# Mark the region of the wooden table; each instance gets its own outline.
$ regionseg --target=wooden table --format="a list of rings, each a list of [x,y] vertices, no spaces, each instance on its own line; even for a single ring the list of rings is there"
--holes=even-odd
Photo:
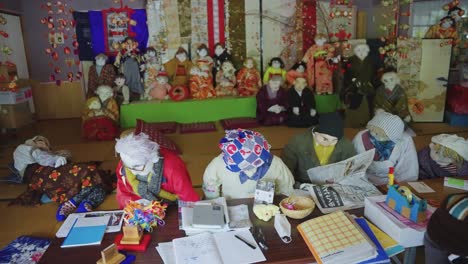
[[[292,228],[291,233],[292,243],[288,244],[283,243],[274,229],[274,221],[264,222],[256,218],[252,210],[253,199],[240,199],[228,201],[228,205],[249,204],[250,216],[253,224],[261,228],[265,236],[268,248],[264,253],[268,263],[310,263],[315,261],[307,246],[297,230],[296,226],[306,220],[322,215],[322,214],[317,208],[307,218],[300,220],[296,220],[288,218]],[[55,238],[39,263],[63,263],[67,264],[80,263],[94,263],[101,257],[100,252],[114,241],[116,233],[110,233],[105,235],[103,240],[100,246],[90,246],[62,249],[60,246],[64,239]],[[184,232],[179,230],[177,208],[173,206],[168,208],[165,226],[156,228],[152,234],[152,240],[146,252],[142,253],[136,252],[129,252],[136,255],[136,261],[133,263],[163,263],[155,248],[160,242],[169,242],[176,238],[185,236]],[[424,194],[414,193],[423,198],[440,202],[449,194],[464,191],[443,186],[443,178],[423,181],[436,191],[434,193]],[[347,211],[358,216],[363,216],[363,208]],[[275,204],[278,204],[283,197],[275,197]]]

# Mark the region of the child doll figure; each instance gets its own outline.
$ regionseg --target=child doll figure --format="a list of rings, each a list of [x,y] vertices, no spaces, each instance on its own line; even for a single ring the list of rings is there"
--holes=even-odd
[[[215,96],[214,92],[212,72],[213,62],[212,58],[208,54],[208,49],[205,44],[201,44],[197,50],[198,58],[195,60],[194,65],[195,69],[191,69],[190,74],[190,78],[189,82],[191,93],[193,98],[200,99],[204,99]]]
[[[113,89],[114,89],[114,93],[116,94],[116,99],[119,104],[129,104],[130,96],[130,92],[129,88],[125,83],[126,80],[124,75],[122,74],[118,74],[120,75],[117,75],[114,81],[115,85]]]
[[[286,79],[286,72],[284,69],[284,63],[281,58],[277,57],[273,57],[268,64],[269,66],[266,70],[263,77],[263,82],[264,84],[268,83],[270,79],[274,76],[278,76],[282,77],[283,81]]]
[[[157,51],[152,47],[148,47],[144,56],[145,60],[144,68],[145,68],[144,76],[145,90],[145,99],[148,99],[146,91],[149,90],[153,83],[155,82],[159,72],[161,69],[161,65],[160,58],[157,54]]]
[[[190,71],[190,81],[189,79],[190,87],[190,93],[193,99],[204,99],[216,97],[216,92],[212,84],[211,80],[210,78],[210,82],[206,82],[207,73],[203,71],[197,66],[193,66]]]
[[[127,84],[134,97],[140,99],[144,94],[144,87],[140,73],[143,68],[141,65],[143,61],[138,48],[138,42],[131,37],[127,37],[121,45],[121,48],[118,53],[115,60],[114,64],[125,77]]]
[[[188,87],[189,76],[191,67],[193,66],[192,62],[188,58],[188,53],[184,48],[180,47],[177,51],[174,58],[165,63],[164,67],[169,76],[170,83],[172,87],[179,86],[183,86]]]
[[[277,125],[282,125],[286,121],[287,117],[287,93],[280,87],[284,79],[280,76],[274,76],[268,81],[267,85],[264,85],[259,91],[256,96],[257,105],[256,114],[256,118],[259,123],[266,126]]]
[[[332,72],[329,66],[329,60],[333,58],[334,49],[331,45],[327,43],[327,37],[323,34],[317,34],[314,39],[315,44],[310,47],[305,54],[302,60],[307,63],[307,77],[308,83],[310,87],[315,88],[316,93],[319,94],[327,93],[329,94],[333,93]]]
[[[404,123],[399,116],[382,111],[378,111],[374,117],[367,123],[367,129],[359,132],[352,141],[358,154],[359,154],[371,149],[375,149],[374,159],[366,172],[367,178],[376,185],[388,184],[388,171],[389,167],[395,167],[395,178],[398,182],[413,181],[418,179],[418,162],[416,150],[411,136],[404,132]]]
[[[216,95],[219,96],[234,96],[238,94],[237,89],[235,89],[236,81],[235,69],[233,65],[230,61],[225,61],[222,65],[221,70],[217,72],[216,79],[217,84],[216,89]]]
[[[88,74],[88,83],[87,98],[95,96],[95,93],[98,86],[103,85],[107,85],[111,86],[114,80],[115,76],[115,70],[114,66],[110,64],[105,64],[108,58],[105,54],[101,53],[95,57],[95,64],[90,67]]]
[[[213,72],[212,76],[216,77],[218,72],[219,70],[220,72],[223,63],[227,61],[232,61],[231,55],[227,48],[226,48],[224,44],[220,43],[216,43],[214,49],[214,54],[213,59],[214,63],[212,71],[214,71]],[[217,82],[215,79],[214,85],[216,86]]]
[[[468,140],[465,139],[456,135],[441,134],[432,137],[431,142],[428,147],[425,148],[418,152],[419,170],[419,179],[421,180],[435,178],[443,176],[459,176],[468,175]]]
[[[237,77],[238,91],[240,96],[252,96],[256,95],[262,84],[261,81],[261,77],[259,72],[256,68],[256,64],[254,59],[251,57],[247,57],[244,62],[244,67],[238,72]]]
[[[306,74],[307,64],[304,62],[299,62],[295,64],[294,64],[291,69],[287,72],[286,77],[288,88],[292,87],[293,86],[296,79],[299,78],[307,78]]]
[[[404,90],[400,85],[400,80],[398,76],[395,72],[388,72],[382,75],[381,82],[382,80],[383,85],[376,90],[376,95],[374,99],[374,109],[381,109],[387,112],[397,115],[407,123],[411,121],[411,118],[408,107],[408,103],[406,94]]]
[[[317,113],[315,109],[315,100],[312,91],[309,89],[307,89],[307,82],[305,78],[300,77],[294,80],[294,84],[292,88],[288,90],[288,111],[287,125],[293,127],[309,127],[317,124]]]
[[[162,71],[160,71],[155,81],[150,88],[148,95],[149,99],[152,100],[164,100],[168,98],[168,93],[171,88],[171,86],[168,82],[168,76],[166,72]]]

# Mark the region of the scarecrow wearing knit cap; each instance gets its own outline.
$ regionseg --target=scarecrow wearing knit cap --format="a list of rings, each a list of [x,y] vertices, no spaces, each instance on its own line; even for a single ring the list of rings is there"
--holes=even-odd
[[[118,180],[116,198],[121,209],[130,201],[136,201],[141,199],[145,199],[151,201],[164,199],[170,201],[174,201],[178,199],[186,201],[198,201],[199,197],[193,188],[191,179],[184,163],[177,154],[164,148],[160,149],[158,144],[150,140],[147,134],[141,133],[137,135],[130,134],[118,140],[115,147],[116,152],[120,154],[121,161],[118,164],[116,170]]]
[[[367,129],[359,132],[355,137],[353,141],[354,146],[358,154],[359,154],[371,149],[375,149],[375,154],[373,162],[369,167],[366,173],[369,180],[376,185],[387,184],[388,180],[387,176],[390,167],[394,167],[395,180],[400,182],[407,181],[417,180],[418,174],[418,162],[416,150],[411,136],[404,132],[404,123],[399,116],[382,111],[378,111],[374,117],[367,123]]]
[[[240,129],[235,130],[227,130],[225,137],[221,139],[219,146],[222,151],[220,155],[214,158],[206,168],[203,178],[203,188],[206,198],[211,199],[223,196],[227,199],[246,198],[250,198],[254,196],[257,181],[262,180],[275,183],[276,187],[275,192],[286,195],[290,195],[293,190],[294,179],[291,173],[281,159],[270,153],[270,146],[262,134],[254,131]]]
[[[281,157],[293,174],[295,178],[295,188],[300,188],[301,183],[311,183],[307,170],[316,167],[335,163],[350,158],[356,154],[353,145],[347,139],[343,137],[344,130],[343,125],[343,121],[338,113],[327,113],[319,116],[319,125],[307,130],[306,132],[295,136],[290,140],[283,150]]]
[[[465,139],[456,135],[442,134],[431,137],[431,143],[427,147],[418,152],[419,170],[419,179],[426,179],[435,178],[443,176],[464,176],[468,175],[468,140]]]

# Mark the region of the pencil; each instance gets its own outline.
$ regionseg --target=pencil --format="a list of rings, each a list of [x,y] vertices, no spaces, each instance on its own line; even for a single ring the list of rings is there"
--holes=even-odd
[[[255,247],[257,246],[253,245],[247,241],[243,238],[237,235],[234,235],[235,237],[244,243],[251,248],[255,250],[257,248]]]

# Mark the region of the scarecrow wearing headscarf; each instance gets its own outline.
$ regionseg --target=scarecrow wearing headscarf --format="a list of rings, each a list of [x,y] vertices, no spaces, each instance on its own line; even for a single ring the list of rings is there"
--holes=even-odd
[[[198,201],[199,197],[193,188],[190,176],[182,159],[175,153],[164,148],[160,149],[158,144],[150,140],[148,135],[142,133],[137,135],[131,134],[120,139],[118,139],[115,148],[116,152],[120,154],[121,161],[118,164],[116,170],[118,180],[116,198],[120,208],[124,208],[128,201],[136,201],[141,199],[145,199],[151,201],[161,199],[172,201],[179,199],[185,201]]]
[[[270,153],[270,146],[262,134],[250,130],[238,129],[236,130],[227,130],[225,137],[220,140],[219,146],[222,151],[220,155],[214,158],[206,168],[203,178],[203,189],[206,197],[210,199],[223,196],[227,199],[246,198],[250,198],[254,196],[257,181],[261,180],[275,183],[276,187],[274,192],[286,195],[290,195],[293,190],[294,179],[291,173],[281,159]]]
[[[404,132],[405,125],[401,118],[397,116],[384,111],[377,111],[375,117],[368,122],[367,129],[359,132],[355,137],[353,141],[354,146],[358,154],[359,154],[371,149],[375,149],[375,155],[373,160],[366,173],[369,180],[376,185],[387,184],[389,168],[394,167],[395,180],[400,182],[417,180],[418,174],[418,161],[415,146],[411,136]]]
[[[299,134],[293,137],[288,143],[283,150],[281,157],[285,163],[294,175],[295,179],[295,188],[299,188],[302,183],[311,183],[307,170],[316,167],[335,163],[350,158],[356,154],[353,146],[350,141],[343,137],[344,130],[342,118],[336,113],[329,113],[320,115],[319,120],[319,125],[309,129],[304,133]]]
[[[70,213],[77,212],[85,212],[93,210],[103,202],[107,193],[111,192],[113,188],[112,179],[110,173],[98,169],[96,162],[89,162],[71,163],[66,160],[72,155],[67,151],[52,151],[48,139],[42,136],[36,136],[17,147],[13,153],[14,161],[14,166],[18,173],[24,183],[28,184],[27,190],[16,199],[9,204],[14,205],[39,205],[44,195],[51,200],[61,204],[57,211],[56,217],[58,221],[63,221]]]
[[[465,139],[456,135],[442,134],[432,137],[431,142],[427,147],[418,152],[419,170],[419,179],[426,179],[435,178],[443,176],[464,176],[468,175],[468,140]]]

